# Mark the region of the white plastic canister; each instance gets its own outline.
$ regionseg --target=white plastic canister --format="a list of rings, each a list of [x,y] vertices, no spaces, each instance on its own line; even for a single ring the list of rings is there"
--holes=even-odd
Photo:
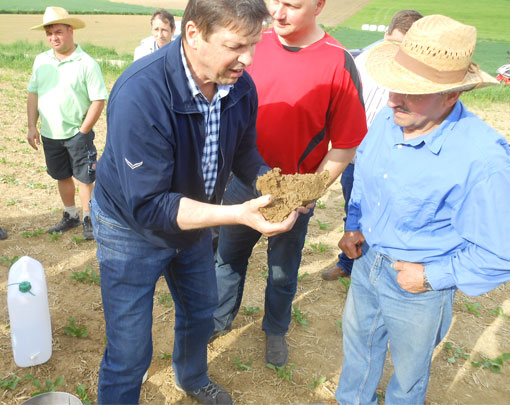
[[[16,365],[20,367],[29,367],[47,362],[52,355],[52,334],[46,282],[43,266],[36,260],[28,256],[23,256],[10,267],[8,279],[8,292],[7,296],[13,354]]]

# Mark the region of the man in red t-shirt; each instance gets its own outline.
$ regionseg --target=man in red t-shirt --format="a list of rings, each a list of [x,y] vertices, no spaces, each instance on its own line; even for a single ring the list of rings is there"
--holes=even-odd
[[[257,126],[258,135],[257,144],[260,153],[269,166],[282,168],[282,174],[315,173],[329,170],[331,185],[352,159],[367,130],[359,76],[353,59],[346,49],[324,31],[315,21],[327,0],[271,0],[269,7],[273,20],[273,28],[263,32],[261,40],[256,48],[253,64],[248,70],[255,82],[259,99]],[[313,209],[309,214],[300,215],[291,231],[268,239],[268,277],[265,298],[265,312],[262,327],[266,334],[266,363],[283,367],[288,361],[288,351],[285,338],[291,318],[292,302],[296,293],[298,271],[309,220],[313,213]],[[225,226],[220,229],[216,265],[219,305],[215,313],[215,331],[213,338],[228,332],[240,306],[248,261],[254,246],[260,238],[260,234],[244,226]],[[224,196],[224,204],[235,204],[251,199],[254,192],[251,186],[234,177]]]

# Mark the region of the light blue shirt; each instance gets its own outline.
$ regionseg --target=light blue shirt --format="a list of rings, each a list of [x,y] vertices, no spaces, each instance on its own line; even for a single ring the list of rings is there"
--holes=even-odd
[[[394,123],[392,110],[386,106],[378,115],[357,152],[354,185],[350,202],[346,230],[360,230],[370,247],[397,260],[424,263],[426,276],[434,290],[457,287],[468,295],[479,295],[492,289],[510,279],[510,149],[507,141],[497,132],[468,110],[458,101],[451,113],[436,129],[418,138],[404,141],[402,128]]]

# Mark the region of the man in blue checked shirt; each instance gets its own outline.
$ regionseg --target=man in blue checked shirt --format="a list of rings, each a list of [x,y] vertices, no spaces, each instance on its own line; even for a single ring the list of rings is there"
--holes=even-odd
[[[207,376],[207,344],[214,327],[213,314],[218,302],[211,233],[208,227],[242,223],[270,236],[287,231],[293,227],[298,215],[295,211],[283,223],[271,224],[264,219],[258,208],[270,204],[270,195],[231,206],[219,206],[230,172],[234,173],[248,183],[255,183],[258,173],[268,169],[256,148],[257,95],[254,83],[244,71],[252,62],[255,44],[260,40],[262,24],[269,16],[264,0],[189,0],[182,21],[182,36],[166,45],[162,50],[135,61],[119,78],[113,88],[107,110],[108,132],[105,150],[98,164],[96,188],[91,202],[94,233],[98,246],[97,254],[100,266],[103,309],[105,314],[107,343],[99,373],[98,404],[138,404],[143,375],[152,363],[152,314],[155,286],[161,275],[165,277],[175,304],[175,330],[172,360],[177,388],[204,404],[232,404],[232,399],[227,391]]]
[[[413,24],[401,43],[383,43],[370,50],[366,65],[368,74],[390,92],[388,106],[379,113],[357,152],[354,181],[345,233],[339,244],[340,248],[355,261],[343,319],[343,340],[344,360],[336,397],[340,404],[377,404],[376,390],[382,374],[389,342],[395,372],[386,389],[385,400],[387,404],[419,404],[425,401],[433,350],[446,335],[451,323],[453,298],[457,288],[471,296],[487,292],[510,279],[510,251],[508,243],[510,231],[510,151],[508,143],[502,136],[465,108],[459,100],[461,92],[496,84],[495,80],[471,61],[476,41],[476,29],[443,16],[433,15],[422,18]]]

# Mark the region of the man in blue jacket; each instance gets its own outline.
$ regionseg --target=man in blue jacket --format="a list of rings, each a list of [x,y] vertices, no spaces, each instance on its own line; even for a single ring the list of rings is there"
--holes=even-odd
[[[298,215],[295,211],[281,224],[271,224],[264,219],[258,209],[271,201],[268,195],[234,206],[219,206],[229,174],[233,172],[249,184],[255,181],[259,171],[268,170],[256,149],[256,130],[257,96],[253,81],[243,70],[252,62],[254,46],[260,39],[262,23],[269,16],[263,0],[190,0],[182,18],[183,37],[168,44],[164,50],[136,61],[119,78],[112,91],[107,111],[108,136],[104,153],[98,164],[96,189],[92,201],[93,224],[101,273],[101,283],[107,343],[99,374],[98,404],[138,403],[143,374],[150,365],[152,353],[152,314],[155,285],[161,274],[165,276],[175,304],[175,336],[172,360],[177,387],[203,403],[233,403],[230,395],[219,385],[211,381],[207,374],[207,344],[214,327],[213,313],[217,305],[217,292],[211,234],[207,227],[229,224],[245,224],[269,236],[291,229]]]

